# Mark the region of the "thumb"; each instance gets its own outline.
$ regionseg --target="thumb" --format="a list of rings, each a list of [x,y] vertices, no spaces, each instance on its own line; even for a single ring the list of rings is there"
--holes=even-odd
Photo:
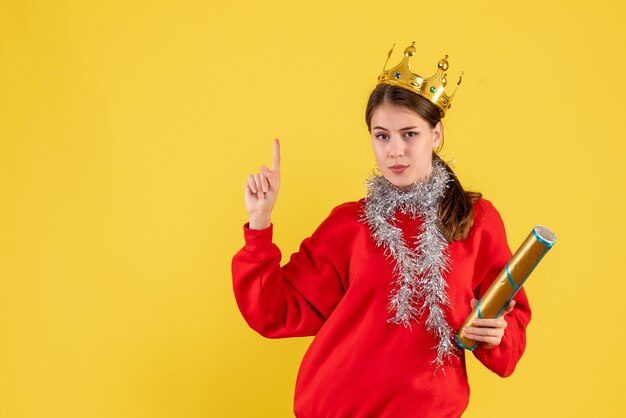
[[[503,316],[511,312],[513,309],[516,303],[516,301],[515,300],[511,300],[503,312],[502,316]]]
[[[470,304],[472,309],[473,309],[477,306],[478,300],[474,298],[472,300],[471,298]]]

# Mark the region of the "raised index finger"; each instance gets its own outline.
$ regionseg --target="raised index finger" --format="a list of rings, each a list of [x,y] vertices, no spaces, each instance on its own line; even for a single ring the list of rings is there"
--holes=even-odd
[[[274,138],[273,149],[273,155],[272,170],[280,172],[280,144],[278,138]]]

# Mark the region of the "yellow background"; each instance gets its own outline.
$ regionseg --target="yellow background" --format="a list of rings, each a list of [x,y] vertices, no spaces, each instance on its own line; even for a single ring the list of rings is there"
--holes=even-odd
[[[284,260],[336,205],[364,196],[363,180],[374,165],[363,117],[365,102],[392,43],[397,43],[393,64],[412,39],[419,44],[414,70],[430,76],[442,54],[450,54],[450,80],[465,70],[464,80],[446,120],[445,159],[456,158],[456,171],[467,188],[481,191],[501,210],[512,249],[517,247],[536,223],[548,225],[560,239],[526,285],[535,315],[528,330],[528,349],[512,378],[498,379],[471,358],[468,363],[472,396],[466,417],[485,417],[618,417],[626,415],[626,338],[624,330],[625,143],[623,120],[626,93],[624,48],[626,8],[623,1],[426,2],[322,1],[225,2],[187,1],[2,1],[0,10],[0,417],[290,417],[297,366],[311,339],[265,340],[247,328],[237,309],[231,289],[230,259],[243,243],[243,186],[246,175],[271,162],[271,139],[278,135],[283,145],[282,188],[273,219]]]

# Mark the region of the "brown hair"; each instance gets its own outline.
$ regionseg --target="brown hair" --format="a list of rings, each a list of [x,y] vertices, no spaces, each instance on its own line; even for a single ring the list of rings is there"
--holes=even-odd
[[[438,215],[442,230],[449,242],[465,239],[468,235],[473,225],[473,205],[482,195],[476,192],[465,191],[457,177],[447,163],[442,160],[433,150],[432,159],[441,162],[453,180],[447,190],[439,205]],[[430,127],[434,128],[442,119],[438,108],[428,100],[404,88],[380,83],[372,92],[368,101],[365,114],[367,126],[371,132],[371,119],[374,111],[380,104],[387,103],[404,107],[413,111],[426,120]]]

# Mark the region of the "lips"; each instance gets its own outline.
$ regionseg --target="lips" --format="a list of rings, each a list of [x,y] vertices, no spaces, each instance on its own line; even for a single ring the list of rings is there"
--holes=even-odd
[[[388,168],[395,174],[400,174],[404,172],[408,167],[409,166],[401,165],[395,165]]]

